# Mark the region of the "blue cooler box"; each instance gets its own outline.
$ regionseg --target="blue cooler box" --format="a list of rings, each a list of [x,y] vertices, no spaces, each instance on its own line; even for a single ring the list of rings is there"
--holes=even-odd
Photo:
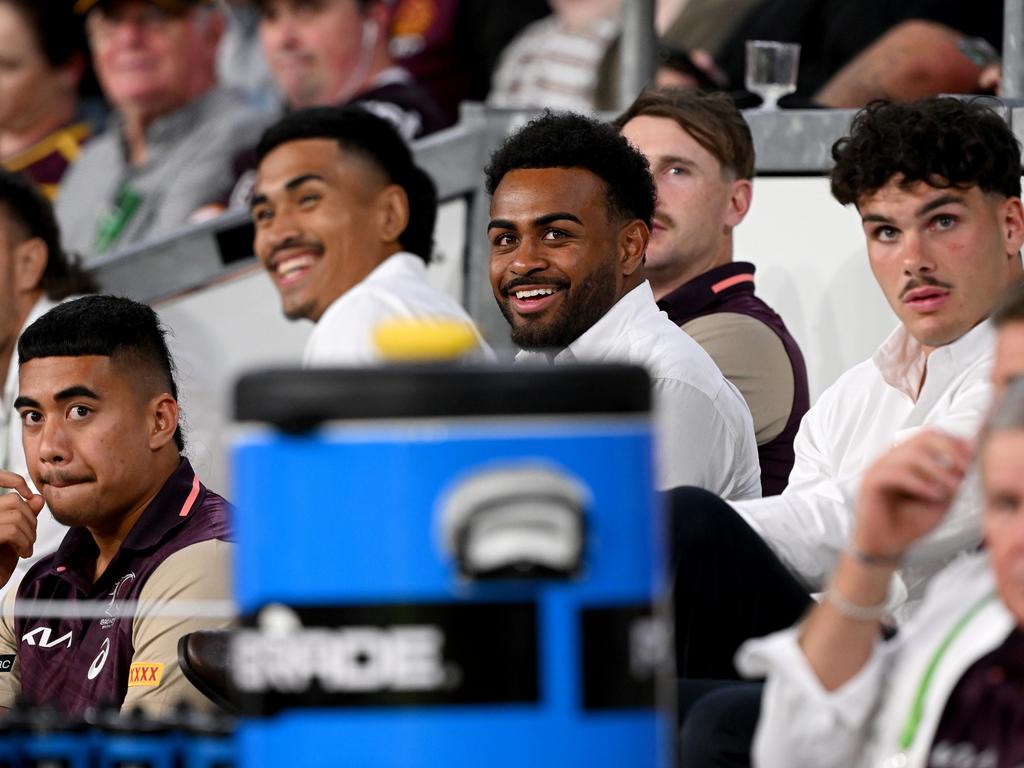
[[[371,370],[275,371],[243,377],[236,394],[237,418],[273,426],[249,431],[234,447],[237,554],[235,590],[246,627],[232,639],[231,672],[244,716],[237,731],[241,767],[288,766],[553,768],[669,766],[674,718],[664,693],[671,693],[670,642],[662,602],[666,586],[663,522],[653,479],[649,381],[642,369],[624,366],[520,367],[402,366]]]

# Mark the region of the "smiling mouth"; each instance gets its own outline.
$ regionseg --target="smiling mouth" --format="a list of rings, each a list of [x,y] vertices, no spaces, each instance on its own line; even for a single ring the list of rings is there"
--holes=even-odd
[[[504,295],[508,298],[518,314],[531,314],[539,312],[545,309],[556,300],[557,295],[563,292],[564,287],[547,284],[545,285],[524,285],[504,290]]]
[[[319,256],[315,253],[307,251],[272,259],[267,268],[279,285],[286,286],[293,284],[314,266]]]

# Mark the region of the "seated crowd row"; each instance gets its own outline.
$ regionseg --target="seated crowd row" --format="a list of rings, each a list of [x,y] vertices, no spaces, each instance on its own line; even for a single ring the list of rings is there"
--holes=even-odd
[[[832,193],[862,217],[871,269],[900,323],[871,359],[849,370],[810,407],[803,359],[780,317],[754,294],[754,267],[732,261],[732,232],[750,208],[754,154],[747,125],[727,97],[652,90],[610,125],[576,114],[544,114],[507,138],[487,165],[491,285],[523,365],[624,362],[645,366],[652,378],[658,486],[670,504],[676,661],[686,713],[682,743],[687,766],[747,761],[763,690],[738,683],[737,668],[768,677],[755,747],[759,765],[866,765],[901,751],[911,765],[943,765],[950,752],[997,756],[992,765],[1018,765],[1024,757],[1020,661],[1024,610],[1023,392],[1007,383],[1024,369],[1023,228],[1020,147],[1005,122],[983,105],[948,99],[872,104],[833,148]],[[8,586],[0,629],[0,652],[16,656],[15,671],[0,677],[0,705],[51,702],[72,713],[101,702],[161,711],[183,697],[201,701],[178,670],[174,649],[181,634],[219,622],[146,613],[166,599],[228,598],[229,507],[202,484],[184,456],[173,369],[155,313],[128,300],[96,295],[57,303],[89,286],[65,256],[49,204],[24,180],[5,174],[0,192],[1,252],[0,371],[5,371],[4,418],[16,410],[3,441],[0,507],[0,575]],[[357,107],[320,107],[292,111],[266,130],[256,147],[251,202],[255,251],[279,291],[286,316],[316,323],[304,355],[305,366],[376,364],[373,330],[390,319],[472,321],[458,303],[426,282],[437,203],[434,187],[390,122]],[[50,621],[45,643],[27,605],[138,597],[135,616],[96,623],[73,617]],[[158,685],[133,685],[136,664],[163,664]],[[983,454],[983,488],[968,479],[975,449]],[[982,432],[994,395],[1008,392]],[[912,729],[896,721],[917,706]],[[941,665],[944,685],[927,683]],[[705,725],[728,722],[723,735]]]
[[[525,0],[504,4],[481,0],[1,0],[0,45],[8,75],[0,84],[0,163],[32,177],[55,200],[66,246],[90,262],[246,202],[253,171],[252,149],[263,128],[284,110],[356,102],[394,123],[407,140],[453,124],[461,101],[473,99],[504,107],[588,110],[613,107],[623,0]],[[742,92],[744,39],[790,39],[804,46],[797,94],[801,105],[860,106],[881,95],[897,101],[936,93],[977,92],[985,54],[993,57],[1002,40],[1002,0],[983,0],[970,6],[945,0],[879,1],[852,9],[839,0],[657,0],[655,22],[663,42],[649,54],[663,64],[658,80],[720,88],[741,100],[755,98]]]

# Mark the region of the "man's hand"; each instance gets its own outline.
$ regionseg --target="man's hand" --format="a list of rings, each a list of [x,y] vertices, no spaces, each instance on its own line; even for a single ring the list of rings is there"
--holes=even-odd
[[[875,462],[864,475],[857,500],[856,520],[852,540],[854,547],[867,556],[898,559],[911,544],[934,528],[946,514],[970,464],[973,449],[967,441],[936,431],[927,431],[918,434],[893,449]]]
[[[42,496],[32,493],[25,480],[21,476],[11,472],[0,471],[0,489],[9,489],[0,494],[0,586],[6,585],[14,571],[19,559],[31,556],[36,538],[37,518],[45,503]]]

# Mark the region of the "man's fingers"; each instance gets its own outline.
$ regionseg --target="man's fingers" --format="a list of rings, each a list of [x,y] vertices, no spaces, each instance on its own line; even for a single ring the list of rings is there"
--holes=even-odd
[[[0,488],[4,488],[14,490],[24,499],[29,499],[34,495],[24,478],[16,473],[0,470]]]

